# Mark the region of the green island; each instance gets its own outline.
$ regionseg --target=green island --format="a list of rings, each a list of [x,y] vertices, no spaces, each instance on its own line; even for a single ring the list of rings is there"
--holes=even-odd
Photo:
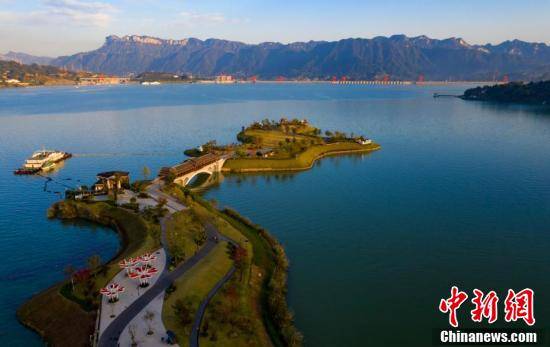
[[[149,181],[150,169],[143,168],[144,179],[130,183],[128,172],[115,171],[98,174],[99,181],[90,188],[83,186],[66,194],[66,199],[53,204],[48,211],[48,217],[64,220],[86,220],[115,229],[121,240],[121,249],[111,260],[104,262],[96,255],[88,258],[86,268],[76,269],[68,264],[65,270],[66,279],[31,298],[18,309],[17,316],[23,324],[39,333],[48,344],[60,346],[112,345],[112,340],[128,336],[132,346],[150,346],[161,342],[186,346],[301,346],[304,338],[296,327],[286,299],[289,262],[282,246],[268,231],[228,208],[219,209],[215,201],[207,201],[181,179],[182,175],[193,176],[206,167],[228,172],[303,170],[310,168],[316,160],[328,155],[371,152],[381,147],[365,137],[330,131],[322,132],[304,120],[283,120],[277,122],[266,120],[242,128],[237,137],[239,143],[219,147],[214,140],[185,153],[194,157],[172,168],[163,168],[157,178]],[[158,279],[147,290],[161,293],[161,304],[156,312],[144,310],[154,306],[145,291],[140,297],[139,288],[150,285],[129,286],[131,271],[121,265],[144,254],[166,254],[166,262],[161,264]],[[137,296],[123,305],[102,298],[102,289],[116,281],[126,281],[127,291],[137,291]],[[144,312],[144,322],[138,329],[133,322]],[[131,310],[130,304],[139,308],[138,312],[121,315]],[[153,329],[155,319],[162,328]],[[215,166],[223,161],[223,167]],[[143,339],[136,338],[141,333]]]
[[[313,126],[306,120],[293,119],[289,120],[283,118],[278,121],[266,119],[260,122],[255,122],[247,127],[243,127],[237,136],[238,144],[219,146],[215,141],[211,141],[197,148],[186,150],[185,154],[192,156],[198,156],[207,153],[225,154],[230,157],[223,166],[223,171],[228,172],[294,171],[311,169],[315,161],[326,156],[359,153],[366,153],[381,149],[380,145],[363,136],[328,130],[324,132]]]
[[[550,81],[542,81],[538,82],[532,82],[528,83],[516,82],[491,86],[478,87],[466,90],[461,98],[465,100],[480,101],[485,101],[501,103],[518,103],[540,105],[550,105]]]

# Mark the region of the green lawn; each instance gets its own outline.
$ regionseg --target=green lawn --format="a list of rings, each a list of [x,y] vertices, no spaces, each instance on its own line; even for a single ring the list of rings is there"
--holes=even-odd
[[[175,249],[184,253],[184,257],[182,260],[190,257],[198,250],[194,240],[194,235],[204,231],[204,227],[193,210],[194,209],[185,209],[187,210],[180,211],[172,215],[168,220],[166,224],[167,232],[166,234],[168,243],[169,250],[172,255],[176,254]]]
[[[207,294],[214,286],[227,272],[231,268],[232,262],[229,256],[226,242],[220,242],[207,256],[175,282],[176,289],[173,293],[169,294],[163,306],[162,318],[166,328],[175,332],[180,346],[188,346],[190,333],[191,324],[183,326],[180,321],[174,310],[174,305],[178,299],[191,303],[191,317],[193,317],[200,303]]]
[[[298,142],[305,139],[308,144],[312,139],[317,143],[322,143],[323,140],[319,137],[310,136],[302,135],[298,133],[294,135],[291,133],[285,133],[281,131],[277,130],[264,130],[248,129],[245,131],[245,135],[261,139],[261,145],[274,148],[278,147],[280,142],[284,143],[287,139],[292,140],[294,137]]]
[[[96,312],[87,312],[81,309],[78,304],[63,297],[59,292],[60,286],[58,285],[48,289],[33,297],[23,304],[17,311],[17,317],[23,324],[36,331],[45,339],[48,345],[62,347],[85,346],[89,345],[89,335],[93,333],[95,321]]]
[[[230,281],[224,285],[214,297],[207,308],[202,324],[199,345],[204,346],[242,347],[249,346],[271,346],[271,341],[264,327],[260,303],[260,299],[262,284],[261,269],[253,265],[252,260],[254,256],[252,243],[243,241],[241,245],[247,250],[247,258],[241,271],[236,271]],[[240,236],[240,240],[244,239],[243,235],[230,224],[219,216],[216,222],[220,232],[233,238]]]
[[[223,169],[236,172],[257,171],[274,171],[297,170],[302,170],[310,168],[317,159],[327,155],[345,153],[364,153],[376,150],[381,147],[377,144],[363,145],[353,142],[340,142],[322,145],[314,145],[309,147],[303,152],[298,154],[296,158],[287,159],[255,158],[243,158],[227,160]]]

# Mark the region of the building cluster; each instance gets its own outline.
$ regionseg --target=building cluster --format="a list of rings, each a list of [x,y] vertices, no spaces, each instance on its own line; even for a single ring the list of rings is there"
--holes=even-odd
[[[124,171],[109,171],[107,172],[98,173],[96,177],[97,179],[96,183],[92,186],[92,190],[95,195],[103,195],[108,194],[114,190],[120,191],[124,188],[129,187],[130,181],[129,173]]]
[[[225,84],[234,83],[237,81],[230,75],[218,75],[215,80],[216,83],[221,84]]]
[[[131,78],[119,77],[110,77],[100,76],[97,76],[93,77],[83,77],[78,80],[78,84],[81,85],[110,85],[125,84],[129,82]]]
[[[66,191],[66,197],[79,200],[88,199],[94,196],[98,196],[112,194],[121,192],[124,189],[130,187],[130,179],[129,172],[123,171],[109,171],[98,173],[96,176],[97,181],[89,188],[81,185],[78,190],[70,190]]]

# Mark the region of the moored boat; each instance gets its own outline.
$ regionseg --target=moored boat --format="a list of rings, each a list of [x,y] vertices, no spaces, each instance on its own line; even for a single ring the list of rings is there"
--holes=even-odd
[[[22,167],[14,171],[14,174],[19,175],[28,175],[35,174],[41,171],[45,171],[50,170],[54,168],[56,164],[69,158],[73,156],[69,153],[53,150],[47,150],[43,149],[33,153],[31,157],[27,159]]]

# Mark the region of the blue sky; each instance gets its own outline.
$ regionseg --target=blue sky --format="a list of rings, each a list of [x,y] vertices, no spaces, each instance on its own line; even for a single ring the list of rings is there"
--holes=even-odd
[[[278,41],[283,42],[317,40],[334,40],[351,37],[363,37],[368,38],[380,35],[405,34],[411,36],[424,34],[434,38],[461,37],[470,43],[495,43],[516,38],[524,40],[550,43],[550,1],[546,0],[377,0],[317,0],[84,0],[0,0],[0,53],[12,50],[36,54],[53,56],[95,49],[101,45],[107,35],[141,34],[174,39],[193,37],[202,39],[213,37],[255,43],[265,41]]]

